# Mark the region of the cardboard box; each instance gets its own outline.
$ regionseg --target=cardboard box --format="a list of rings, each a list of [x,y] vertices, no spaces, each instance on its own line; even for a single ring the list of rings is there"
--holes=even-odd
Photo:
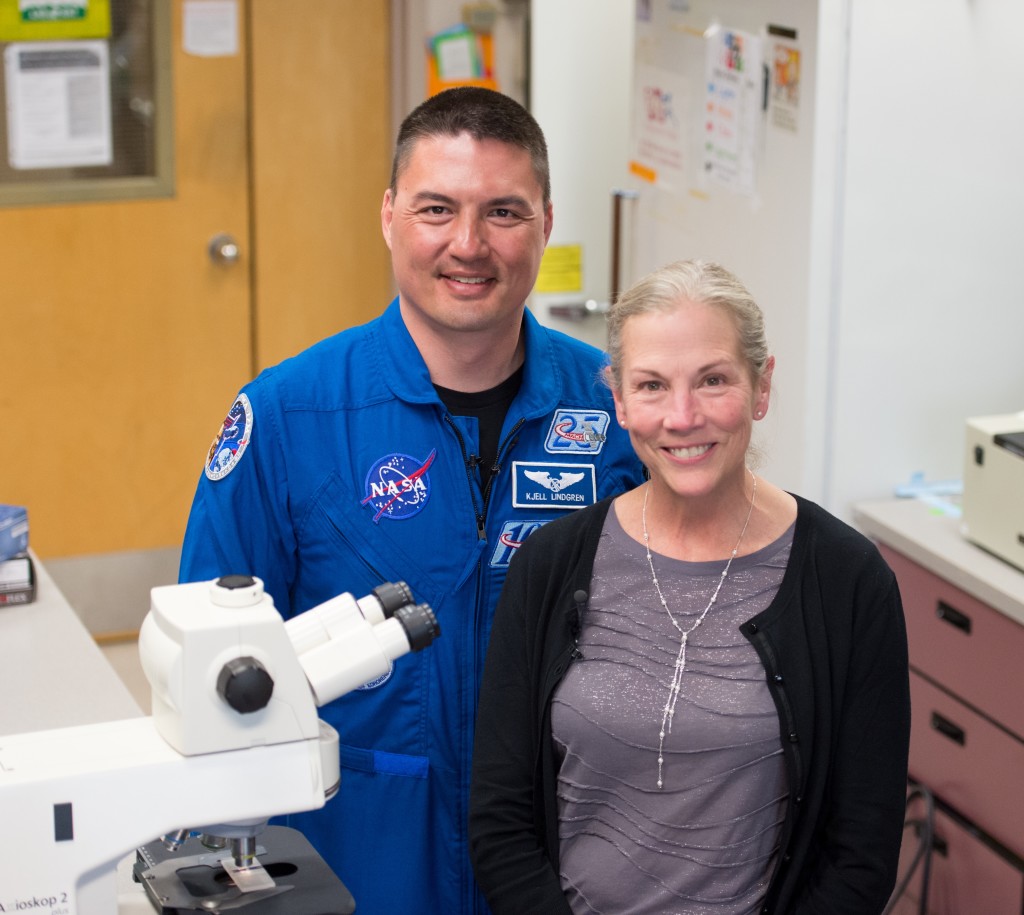
[[[36,589],[33,564],[30,556],[25,555],[17,558],[0,561],[0,607],[17,604],[25,604],[34,601]]]
[[[0,504],[0,561],[12,558],[27,552],[29,544],[29,527],[26,508],[19,506]]]
[[[1014,414],[968,418],[962,502],[962,531],[967,539],[1024,572],[1024,411]]]

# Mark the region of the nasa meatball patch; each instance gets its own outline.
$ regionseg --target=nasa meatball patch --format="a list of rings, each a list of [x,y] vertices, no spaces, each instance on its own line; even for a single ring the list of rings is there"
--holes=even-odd
[[[208,479],[215,481],[223,478],[238,464],[250,441],[253,427],[253,415],[250,402],[246,394],[239,394],[223,423],[222,428],[210,447],[205,466],[205,474]]]
[[[382,519],[395,520],[406,520],[420,513],[426,505],[430,495],[430,479],[428,471],[436,455],[436,448],[423,459],[400,453],[392,453],[384,456],[374,462],[367,474],[364,483],[364,497],[360,503],[374,510],[373,521],[378,524]]]

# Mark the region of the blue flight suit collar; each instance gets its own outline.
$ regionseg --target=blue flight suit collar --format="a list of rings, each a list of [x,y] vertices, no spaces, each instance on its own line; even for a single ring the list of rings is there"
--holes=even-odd
[[[378,327],[381,337],[381,344],[388,355],[387,364],[382,367],[385,383],[398,399],[411,403],[439,403],[425,363],[403,320],[398,298],[394,298],[382,315]],[[525,363],[523,381],[519,394],[514,402],[515,411],[527,420],[550,413],[562,399],[564,380],[563,371],[555,356],[554,347],[547,331],[527,308],[523,317],[523,331],[525,338]]]

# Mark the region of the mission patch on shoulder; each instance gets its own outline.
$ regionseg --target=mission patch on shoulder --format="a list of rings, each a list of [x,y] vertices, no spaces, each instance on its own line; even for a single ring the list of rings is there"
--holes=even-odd
[[[238,464],[250,441],[253,427],[253,415],[250,401],[245,394],[241,392],[232,406],[209,450],[205,467],[205,475],[211,480],[215,481],[223,478]]]

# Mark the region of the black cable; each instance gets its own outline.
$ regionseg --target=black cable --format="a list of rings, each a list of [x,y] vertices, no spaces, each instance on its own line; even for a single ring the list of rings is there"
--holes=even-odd
[[[918,909],[919,915],[927,915],[927,903],[931,869],[931,862],[934,834],[934,797],[924,785],[918,785],[908,792],[906,806],[908,811],[915,800],[922,800],[925,807],[923,818],[907,818],[904,823],[904,828],[913,827],[918,831],[918,846],[902,879],[897,885],[881,915],[889,915],[906,890],[920,865],[922,878]]]
[[[932,853],[934,849],[934,817],[935,807],[933,794],[925,786],[919,786],[916,790],[925,803],[925,826],[922,831],[927,833],[925,845],[922,868],[922,879],[919,903],[919,915],[927,915],[932,859]]]

